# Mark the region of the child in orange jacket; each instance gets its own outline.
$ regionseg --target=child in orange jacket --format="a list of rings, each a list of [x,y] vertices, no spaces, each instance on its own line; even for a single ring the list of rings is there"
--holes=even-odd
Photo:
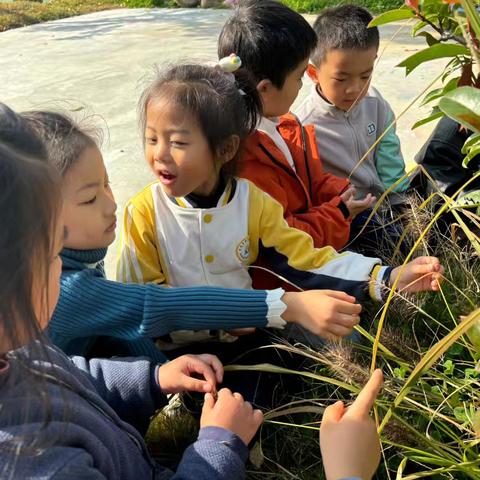
[[[355,190],[348,181],[323,172],[313,126],[304,127],[296,117],[287,113],[299,92],[311,52],[315,49],[317,41],[315,32],[303,17],[275,0],[257,1],[247,0],[240,5],[225,24],[219,37],[218,54],[221,59],[235,51],[242,59],[243,65],[253,76],[263,104],[263,116],[255,132],[248,139],[239,171],[239,175],[250,180],[282,204],[285,218],[289,225],[307,232],[313,239],[315,247],[332,246],[339,251],[348,243],[351,221],[354,216],[372,205],[375,200],[371,194],[360,200],[354,198]],[[278,281],[260,271],[253,271],[254,288],[278,285]],[[260,257],[259,265],[269,267]]]

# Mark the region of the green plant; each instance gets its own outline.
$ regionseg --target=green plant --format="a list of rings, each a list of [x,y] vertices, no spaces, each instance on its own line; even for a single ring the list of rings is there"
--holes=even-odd
[[[432,89],[424,96],[423,103],[432,105],[432,110],[428,117],[417,122],[413,128],[438,119],[445,114],[439,104],[442,97],[460,86],[477,86],[479,79],[474,66],[478,64],[480,23],[476,8],[479,2],[471,0],[406,0],[405,5],[400,8],[382,13],[371,22],[371,26],[383,25],[395,21],[406,21],[411,27],[412,35],[416,37],[424,37],[428,47],[417,52],[401,62],[398,66],[405,68],[407,75],[424,63],[441,59],[448,61],[440,78],[433,81],[432,86],[438,79],[443,83],[441,87]]]

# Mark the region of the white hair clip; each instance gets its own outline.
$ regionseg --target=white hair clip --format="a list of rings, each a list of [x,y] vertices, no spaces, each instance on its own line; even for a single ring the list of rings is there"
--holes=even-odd
[[[239,56],[234,53],[230,54],[230,55],[219,60],[218,65],[223,71],[228,73],[232,73],[239,69],[241,67],[242,63],[242,62]]]

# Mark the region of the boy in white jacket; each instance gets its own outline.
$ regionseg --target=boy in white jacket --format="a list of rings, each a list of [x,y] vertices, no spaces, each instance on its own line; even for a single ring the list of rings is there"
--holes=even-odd
[[[372,16],[367,10],[356,5],[348,4],[324,10],[317,18],[313,27],[317,34],[318,42],[316,49],[311,57],[307,72],[314,83],[311,93],[295,113],[304,124],[314,124],[317,143],[324,169],[337,176],[349,178],[352,184],[351,195],[362,197],[369,193],[378,198],[405,174],[405,165],[394,126],[388,129],[395,117],[389,104],[370,83],[379,44],[378,28],[367,28]],[[391,206],[403,203],[402,193],[409,187],[408,181],[401,181],[388,197]],[[371,211],[367,211],[357,219],[356,224],[362,225]],[[370,147],[386,132],[379,142],[369,153]],[[367,156],[358,164],[368,151]]]
[[[370,83],[379,44],[378,27],[367,28],[372,16],[366,9],[355,5],[343,5],[338,7],[325,10],[315,21],[314,26],[319,41],[307,70],[315,85],[307,99],[296,112],[302,122],[315,124],[318,148],[325,169],[340,177],[349,177],[356,188],[358,195],[374,194],[377,198],[405,174],[405,166],[398,138],[392,126],[359,167],[357,163],[395,119],[390,105]],[[405,191],[408,186],[408,182],[403,182],[394,189],[398,193]],[[391,199],[392,203],[398,203],[394,200],[395,194]]]

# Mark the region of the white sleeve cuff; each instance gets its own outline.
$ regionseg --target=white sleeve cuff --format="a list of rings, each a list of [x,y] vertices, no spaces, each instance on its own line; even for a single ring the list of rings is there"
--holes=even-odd
[[[266,303],[268,308],[267,315],[267,327],[276,328],[284,328],[287,322],[281,317],[285,311],[287,307],[285,303],[281,299],[286,292],[281,288],[276,289],[267,291]]]
[[[370,286],[370,291],[371,297],[379,302],[383,302],[384,298],[383,294],[385,287],[384,278],[387,271],[391,268],[387,266],[379,266],[378,270],[376,274],[375,278],[372,278]]]

